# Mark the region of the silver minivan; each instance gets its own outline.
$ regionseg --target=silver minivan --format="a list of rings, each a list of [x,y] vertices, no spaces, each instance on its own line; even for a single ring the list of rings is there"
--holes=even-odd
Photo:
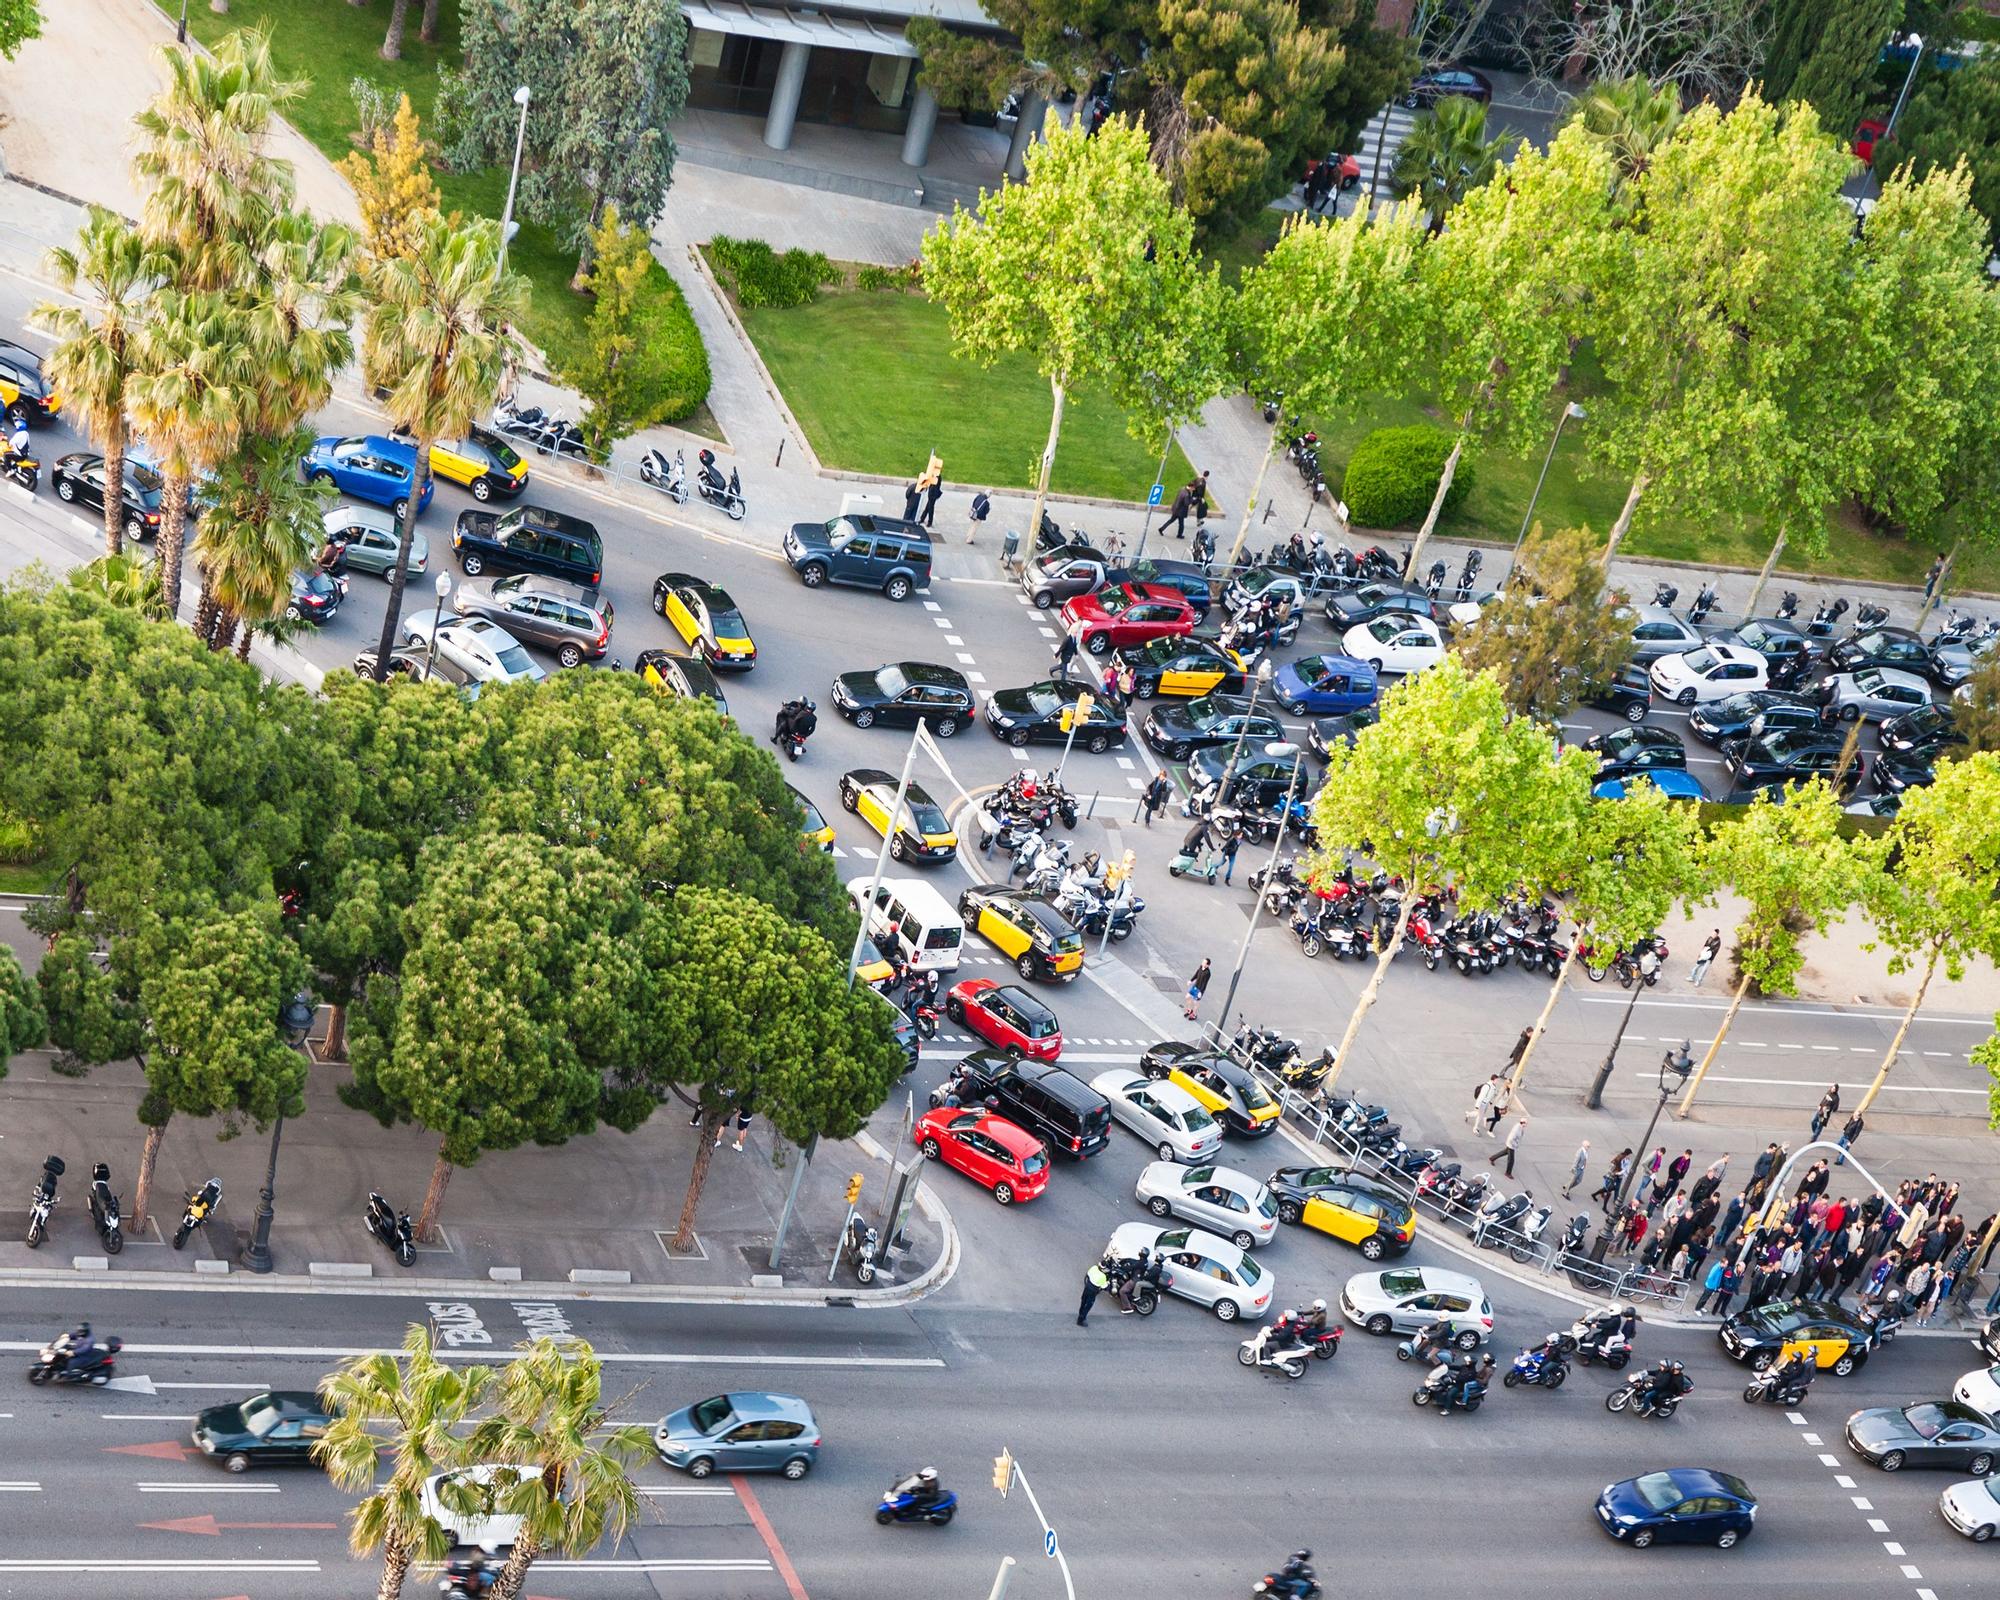
[[[561,666],[570,667],[603,657],[608,650],[614,609],[597,591],[536,574],[517,574],[494,578],[469,578],[461,582],[453,599],[453,609],[461,616],[484,616],[502,624],[521,641],[554,651]]]

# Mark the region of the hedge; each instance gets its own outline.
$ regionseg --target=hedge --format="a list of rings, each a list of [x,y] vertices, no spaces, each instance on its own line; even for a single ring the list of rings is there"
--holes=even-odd
[[[1340,493],[1352,522],[1366,527],[1389,529],[1418,524],[1429,510],[1443,466],[1453,447],[1453,435],[1429,425],[1377,429],[1360,440],[1346,466]],[[1470,461],[1462,456],[1443,507],[1447,515],[1457,508],[1471,490],[1474,476]]]
[[[824,253],[793,248],[779,254],[765,241],[717,235],[708,242],[708,256],[743,308],[785,308],[803,306],[816,300],[821,286],[840,282],[842,274]]]

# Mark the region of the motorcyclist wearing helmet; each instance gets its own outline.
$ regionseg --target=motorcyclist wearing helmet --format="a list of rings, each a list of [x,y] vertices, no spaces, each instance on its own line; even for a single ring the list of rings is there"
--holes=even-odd
[[[935,1468],[926,1467],[898,1482],[892,1491],[899,1496],[908,1496],[912,1510],[924,1511],[937,1504],[944,1494]]]
[[[816,729],[817,723],[815,703],[809,699],[799,698],[787,702],[778,710],[776,722],[776,737],[781,741],[787,738],[808,739]]]
[[[1300,1327],[1302,1334],[1311,1337],[1325,1333],[1328,1322],[1328,1307],[1324,1298],[1316,1298],[1302,1315],[1300,1319]]]
[[[1305,1343],[1302,1337],[1299,1314],[1295,1309],[1287,1308],[1280,1312],[1272,1328],[1269,1344],[1272,1351],[1276,1353],[1303,1348]]]
[[[1304,1596],[1316,1585],[1316,1575],[1310,1563],[1312,1553],[1310,1549],[1302,1548],[1292,1553],[1278,1574],[1279,1581],[1286,1586],[1289,1593],[1294,1596]]]
[[[1420,1358],[1427,1358],[1435,1362],[1443,1358],[1437,1353],[1450,1347],[1455,1330],[1449,1317],[1440,1317],[1422,1329],[1412,1340],[1413,1353]]]
[[[1817,1373],[1817,1363],[1812,1350],[1805,1348],[1796,1348],[1775,1368],[1772,1375],[1775,1386],[1780,1389],[1795,1388],[1803,1393]]]
[[[95,1349],[91,1325],[85,1320],[75,1328],[58,1336],[52,1345],[52,1351],[61,1358],[65,1369],[73,1370],[89,1365]]]

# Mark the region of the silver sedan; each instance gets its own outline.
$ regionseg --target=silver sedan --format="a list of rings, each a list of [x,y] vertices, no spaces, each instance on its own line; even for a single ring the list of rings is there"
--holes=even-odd
[[[1221,1144],[1222,1130],[1211,1115],[1185,1090],[1169,1082],[1152,1080],[1132,1069],[1112,1069],[1093,1078],[1090,1086],[1106,1100],[1113,1116],[1153,1146],[1162,1161],[1197,1162],[1211,1155]]]
[[[1827,714],[1845,722],[1863,718],[1879,720],[1911,711],[1931,703],[1931,692],[1925,680],[1914,673],[1894,668],[1872,666],[1828,677],[1821,691]]]
[[[1135,1197],[1157,1217],[1179,1216],[1229,1240],[1240,1249],[1247,1250],[1270,1242],[1277,1226],[1278,1208],[1267,1186],[1245,1173],[1219,1166],[1185,1167],[1175,1162],[1161,1161],[1147,1165],[1135,1185]]]

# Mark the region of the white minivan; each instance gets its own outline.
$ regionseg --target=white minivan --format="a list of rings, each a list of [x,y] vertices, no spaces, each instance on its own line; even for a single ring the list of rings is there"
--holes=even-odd
[[[885,952],[914,970],[948,973],[959,968],[964,929],[958,914],[936,889],[921,880],[885,878],[877,888],[872,907],[866,903],[872,877],[859,877],[850,881],[849,890],[857,909],[864,909],[868,933]]]

